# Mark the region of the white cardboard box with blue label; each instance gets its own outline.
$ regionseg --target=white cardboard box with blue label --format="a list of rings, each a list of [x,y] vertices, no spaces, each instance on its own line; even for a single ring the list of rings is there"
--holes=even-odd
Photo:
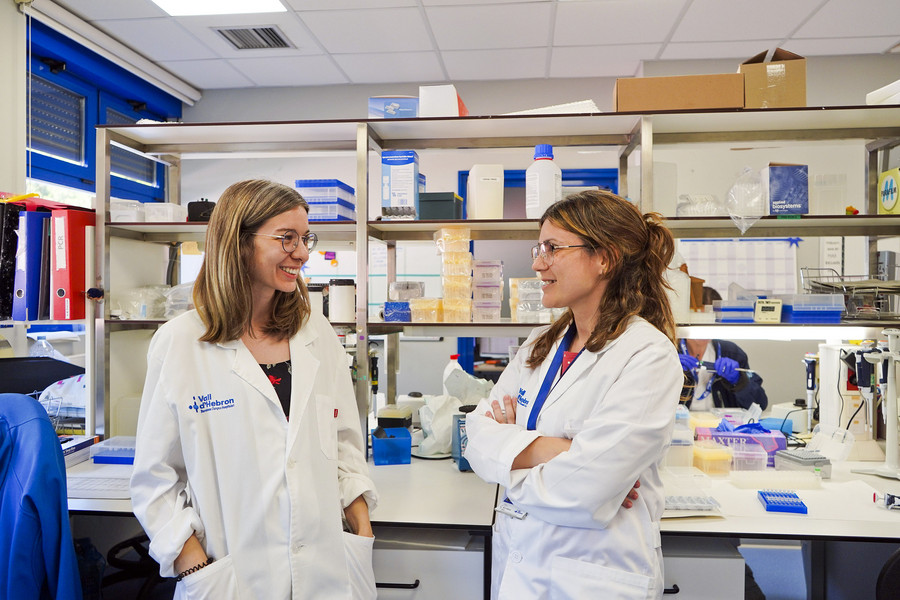
[[[418,212],[419,170],[419,162],[417,153],[411,150],[382,151],[382,179],[381,183],[382,213],[382,219],[415,219]]]
[[[801,215],[809,213],[808,174],[808,165],[770,163],[768,167],[762,169],[761,178],[764,196],[767,200],[768,214],[773,215]]]

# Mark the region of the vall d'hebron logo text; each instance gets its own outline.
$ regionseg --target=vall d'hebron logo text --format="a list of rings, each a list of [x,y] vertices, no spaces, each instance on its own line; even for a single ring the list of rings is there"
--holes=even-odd
[[[192,397],[193,403],[188,407],[198,413],[203,413],[214,410],[219,410],[233,407],[235,402],[233,398],[222,400],[212,400],[212,393],[204,395]]]

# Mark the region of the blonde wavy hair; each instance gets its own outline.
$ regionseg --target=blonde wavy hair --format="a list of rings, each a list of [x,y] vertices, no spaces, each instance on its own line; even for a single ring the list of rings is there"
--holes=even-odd
[[[193,289],[193,302],[206,328],[200,341],[219,343],[237,339],[250,330],[252,310],[250,267],[255,247],[253,235],[268,219],[301,206],[309,213],[309,205],[296,190],[282,184],[263,180],[246,180],[231,185],[223,192],[212,213],[207,230],[205,256]],[[278,339],[290,338],[297,333],[310,314],[310,303],[307,290],[302,278],[298,278],[297,288],[292,294],[276,290],[270,316],[262,332]]]
[[[597,310],[598,320],[585,346],[590,351],[597,352],[608,342],[621,336],[632,316],[642,317],[666,335],[675,345],[675,322],[665,291],[669,287],[664,274],[674,254],[674,239],[658,213],[643,214],[630,202],[608,191],[588,190],[568,197],[550,206],[540,220],[541,226],[547,221],[578,236],[587,247],[585,251],[605,253],[609,261],[609,268],[604,276],[609,282]],[[568,310],[534,341],[527,363],[530,368],[536,368],[544,361],[552,347],[573,320],[572,310]]]

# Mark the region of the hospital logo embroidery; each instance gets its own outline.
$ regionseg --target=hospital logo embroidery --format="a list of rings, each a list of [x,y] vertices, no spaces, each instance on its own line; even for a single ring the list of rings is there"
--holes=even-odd
[[[526,397],[526,393],[524,389],[520,388],[518,392],[517,400],[517,404],[524,407],[528,407],[529,401]]]
[[[221,400],[214,400],[211,393],[206,395],[194,396],[192,398],[193,402],[188,405],[188,408],[199,414],[205,413],[210,411],[227,409],[235,407],[235,400],[232,398]]]

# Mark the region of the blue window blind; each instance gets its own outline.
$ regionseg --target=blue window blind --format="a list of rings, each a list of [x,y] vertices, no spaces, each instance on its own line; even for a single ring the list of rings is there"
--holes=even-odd
[[[37,76],[32,74],[30,78],[31,94],[31,114],[29,134],[29,147],[32,151],[77,164],[85,164],[85,97]]]
[[[134,181],[150,185],[156,185],[156,163],[152,160],[116,146],[112,146],[110,151],[111,173],[117,176]],[[116,125],[128,125],[136,123],[136,119],[107,106],[105,113],[105,124]]]

